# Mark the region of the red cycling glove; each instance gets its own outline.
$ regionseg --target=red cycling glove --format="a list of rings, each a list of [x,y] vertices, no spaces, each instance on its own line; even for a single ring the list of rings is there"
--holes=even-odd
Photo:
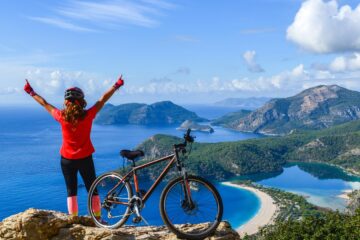
[[[30,95],[31,96],[32,96],[36,95],[35,91],[33,89],[27,79],[25,79],[26,81],[26,83],[24,87],[24,91]]]
[[[113,86],[113,88],[117,89],[116,90],[120,88],[120,87],[124,85],[124,80],[122,78],[122,74],[117,81]]]

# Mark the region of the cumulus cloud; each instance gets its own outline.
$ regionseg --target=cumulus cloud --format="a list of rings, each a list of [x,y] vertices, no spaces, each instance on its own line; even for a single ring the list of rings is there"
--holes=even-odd
[[[360,3],[354,10],[348,5],[346,5],[339,7],[338,2],[335,0],[326,1],[322,0],[308,0],[302,3],[301,7],[297,13],[293,22],[287,29],[287,38],[307,50],[316,53],[328,53],[360,50],[360,29],[359,25],[360,21]]]
[[[42,68],[35,68],[27,71],[26,76],[35,89],[44,93],[48,95],[55,96],[62,96],[65,89],[69,87],[76,86],[82,88],[86,94],[90,96],[99,94],[99,91],[104,91],[111,84],[109,80],[100,80],[99,77],[89,73],[81,71],[70,71],[58,70]]]
[[[256,55],[256,52],[254,51],[247,51],[243,54],[243,58],[247,67],[247,69],[251,72],[264,72],[264,69],[257,63],[255,59]]]
[[[340,56],[335,58],[329,65],[329,70],[333,72],[337,72],[354,71],[359,71],[360,69],[360,53],[353,53],[353,54],[346,56]]]
[[[19,88],[9,87],[4,88],[0,89],[0,95],[8,95],[16,93],[19,93],[20,92]]]

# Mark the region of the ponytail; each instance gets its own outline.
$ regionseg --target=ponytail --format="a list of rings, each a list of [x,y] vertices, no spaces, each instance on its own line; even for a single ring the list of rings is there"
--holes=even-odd
[[[64,108],[62,111],[62,116],[65,121],[70,123],[75,126],[77,125],[79,120],[81,120],[85,118],[86,114],[85,108],[87,104],[85,100],[86,99],[81,99],[72,101],[68,100],[65,100],[64,107]]]

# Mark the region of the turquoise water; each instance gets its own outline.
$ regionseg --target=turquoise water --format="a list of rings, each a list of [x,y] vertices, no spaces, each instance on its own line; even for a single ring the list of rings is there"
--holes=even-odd
[[[259,174],[250,177],[252,179],[265,186],[274,187],[305,196],[308,201],[316,205],[333,209],[344,210],[346,206],[346,200],[338,197],[345,190],[360,189],[360,178],[358,177],[349,175],[339,168],[324,164],[316,163],[294,163],[286,165],[281,173],[273,173],[272,176],[268,174],[264,175]]]
[[[2,112],[0,120],[0,187],[1,191],[0,200],[0,220],[8,216],[25,210],[30,207],[57,210],[66,212],[66,190],[60,167],[59,150],[61,143],[61,134],[59,125],[42,108],[14,109],[2,107],[0,111]],[[122,160],[119,156],[120,149],[133,148],[147,138],[157,133],[169,134],[181,137],[183,132],[175,130],[177,126],[161,127],[151,127],[131,125],[123,126],[102,126],[94,125],[92,135],[93,142],[96,149],[94,159],[97,175],[122,166]],[[255,195],[250,192],[243,190],[221,185],[217,185],[224,201],[224,219],[228,219],[235,228],[247,221],[259,210],[259,201]],[[253,134],[245,134],[217,127],[214,134],[196,133],[196,141],[203,142],[231,141],[257,137],[260,136]],[[158,211],[158,201],[162,189],[158,189],[146,204],[143,214],[150,224],[156,225],[163,224]],[[78,192],[79,200],[79,212],[83,215],[87,214],[86,209],[86,191],[80,179]],[[203,109],[202,116],[207,117],[206,112],[213,114],[214,109]]]

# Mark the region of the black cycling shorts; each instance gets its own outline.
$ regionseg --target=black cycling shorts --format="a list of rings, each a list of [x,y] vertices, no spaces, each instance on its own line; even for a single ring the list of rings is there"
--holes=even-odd
[[[77,188],[78,184],[77,179],[77,174],[79,171],[88,192],[96,177],[95,169],[93,160],[92,155],[85,158],[73,160],[67,159],[61,156],[61,165],[62,171],[64,176],[67,189],[67,196],[77,196]]]

